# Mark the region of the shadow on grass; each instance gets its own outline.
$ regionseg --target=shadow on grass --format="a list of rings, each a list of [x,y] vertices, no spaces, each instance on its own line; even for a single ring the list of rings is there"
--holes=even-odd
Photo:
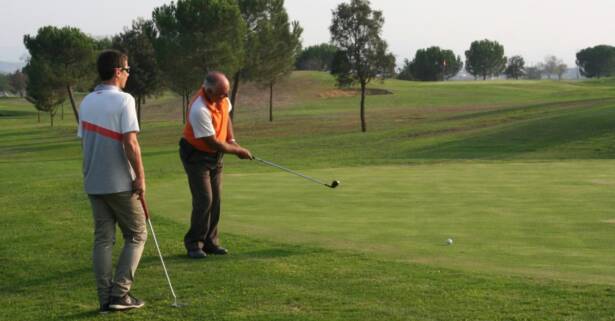
[[[31,116],[36,115],[36,112],[27,111],[7,110],[0,110],[0,118],[9,117],[18,117]]]
[[[227,255],[209,255],[203,259],[195,259],[188,257],[186,253],[182,251],[182,254],[173,253],[168,255],[162,254],[166,264],[173,263],[196,263],[207,262],[207,264],[213,264],[217,262],[241,261],[258,259],[257,260],[277,259],[287,257],[306,255],[319,252],[315,249],[304,249],[298,248],[294,250],[291,248],[281,248],[271,248],[247,252],[231,252]],[[160,264],[160,258],[156,255],[150,255],[141,259],[142,264]]]
[[[407,152],[401,157],[406,157],[430,159],[509,159],[527,154],[546,153],[545,157],[585,159],[608,158],[615,156],[615,151],[608,140],[599,140],[611,133],[615,125],[615,108],[610,108],[599,107],[579,110],[562,116],[550,117],[527,121],[484,132],[475,136]],[[575,143],[573,152],[565,145]]]
[[[10,296],[11,294],[22,293],[26,293],[32,291],[32,288],[42,287],[46,287],[50,284],[70,284],[75,280],[82,280],[85,274],[91,275],[93,273],[91,266],[62,272],[53,271],[53,274],[49,274],[42,277],[25,279],[18,277],[8,277],[6,279],[15,281],[8,284],[3,284],[3,287],[0,287],[0,296]]]

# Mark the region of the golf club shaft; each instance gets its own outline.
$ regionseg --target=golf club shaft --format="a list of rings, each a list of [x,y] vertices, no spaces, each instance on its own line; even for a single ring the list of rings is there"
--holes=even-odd
[[[169,276],[159,245],[154,229],[154,228],[151,222],[145,201],[143,196],[141,196],[140,201],[146,216],[147,222],[150,228],[155,244],[165,275],[172,295],[174,299],[174,304],[177,304],[177,298]]]
[[[265,164],[282,170],[287,172],[301,177],[311,181],[318,184],[327,186],[325,185],[328,185],[316,179],[302,174],[289,169],[279,165],[266,160],[264,160],[254,156],[254,159]]]

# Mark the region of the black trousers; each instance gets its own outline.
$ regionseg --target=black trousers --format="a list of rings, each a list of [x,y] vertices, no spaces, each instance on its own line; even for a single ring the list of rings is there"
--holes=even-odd
[[[192,199],[192,207],[190,227],[184,238],[184,243],[187,250],[191,251],[202,249],[206,251],[219,247],[218,226],[220,218],[222,183],[222,171],[223,169],[221,153],[217,154],[208,154],[195,149],[188,143],[183,138],[180,142],[180,157],[188,178]]]

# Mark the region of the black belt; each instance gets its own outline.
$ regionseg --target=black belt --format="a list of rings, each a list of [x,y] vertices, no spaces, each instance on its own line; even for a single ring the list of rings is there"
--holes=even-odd
[[[180,149],[180,154],[184,160],[195,160],[193,161],[204,160],[210,162],[220,162],[224,153],[220,152],[216,153],[213,153],[202,151],[196,148],[185,139],[186,138],[181,138],[179,143]]]

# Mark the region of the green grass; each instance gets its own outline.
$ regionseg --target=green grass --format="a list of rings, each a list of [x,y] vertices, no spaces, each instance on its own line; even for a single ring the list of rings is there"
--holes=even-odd
[[[232,252],[228,257],[213,257],[199,262],[186,259],[181,241],[189,220],[189,192],[176,147],[182,126],[178,122],[178,98],[168,93],[146,104],[141,139],[148,181],[148,197],[157,233],[178,295],[188,306],[179,310],[169,307],[170,297],[151,239],[147,244],[133,292],[149,304],[142,310],[98,316],[91,261],[92,225],[89,205],[81,187],[81,153],[70,111],[50,129],[44,116],[40,125],[31,106],[18,99],[0,99],[0,320],[203,320],[614,320],[615,278],[614,234],[615,138],[615,80],[583,82],[517,81],[421,83],[394,81],[372,84],[394,94],[367,97],[367,133],[359,133],[358,97],[335,91],[327,74],[301,72],[279,86],[273,124],[267,121],[267,106],[259,89],[248,84],[241,93],[235,128],[240,141],[258,155],[324,180],[341,179],[341,187],[330,190],[259,164],[226,157],[221,240]],[[449,236],[456,241],[451,247],[444,244]]]

